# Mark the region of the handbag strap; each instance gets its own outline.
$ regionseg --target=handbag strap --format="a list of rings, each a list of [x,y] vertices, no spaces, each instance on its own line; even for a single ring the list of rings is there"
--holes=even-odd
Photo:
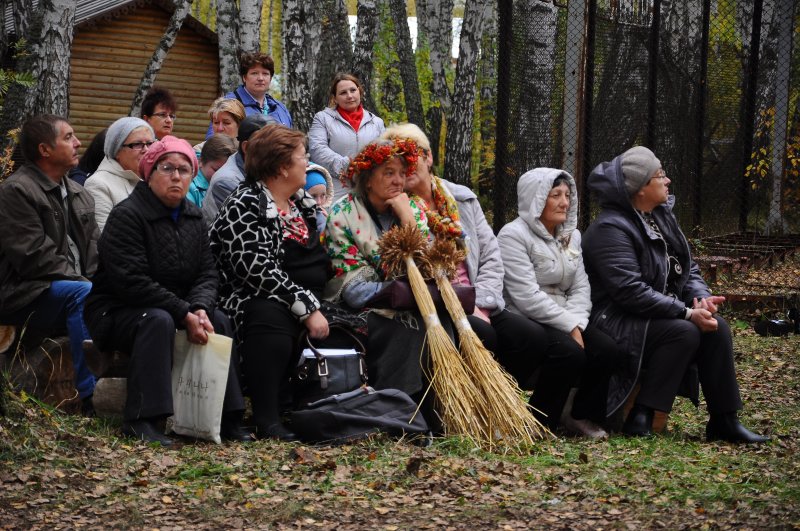
[[[303,341],[312,352],[317,360],[317,369],[320,380],[320,384],[323,389],[327,389],[327,382],[329,373],[327,363],[327,359],[312,343],[308,330],[302,330],[300,339],[301,345]],[[358,353],[359,357],[360,375],[363,382],[367,383],[367,369],[365,359],[365,349],[363,344],[357,336],[350,331],[347,327],[337,324],[330,324],[329,330],[333,329],[341,331],[348,335],[359,347]]]

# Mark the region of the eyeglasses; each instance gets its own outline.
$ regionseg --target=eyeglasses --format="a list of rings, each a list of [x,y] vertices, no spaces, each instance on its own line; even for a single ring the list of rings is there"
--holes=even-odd
[[[122,147],[128,148],[134,150],[138,150],[142,151],[149,147],[155,143],[154,141],[147,141],[145,142],[134,142],[126,144],[122,144],[121,148]]]
[[[157,170],[163,174],[168,175],[172,175],[177,170],[181,178],[187,178],[192,177],[192,169],[184,166],[177,167],[167,163],[157,164]]]
[[[176,115],[173,113],[159,112],[157,113],[153,113],[152,117],[153,116],[155,116],[160,118],[164,120],[168,118],[173,121],[177,120],[176,119]]]
[[[667,178],[667,175],[663,169],[659,169],[656,173],[650,180],[655,179],[662,180],[662,181]]]
[[[305,155],[299,156],[293,156],[299,158],[305,161],[305,162],[307,165],[310,161],[310,155],[307,153],[303,154]]]

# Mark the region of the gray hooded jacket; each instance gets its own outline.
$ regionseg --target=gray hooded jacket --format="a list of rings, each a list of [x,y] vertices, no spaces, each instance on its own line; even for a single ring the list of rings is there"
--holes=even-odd
[[[505,270],[505,296],[510,310],[543,324],[568,333],[576,327],[583,331],[588,324],[591,307],[590,289],[582,258],[580,233],[577,229],[578,204],[575,182],[571,175],[559,169],[538,168],[525,173],[518,181],[518,218],[503,227],[498,236],[499,245]],[[566,223],[557,227],[555,238],[539,221],[554,181],[560,176],[568,178],[571,198]]]

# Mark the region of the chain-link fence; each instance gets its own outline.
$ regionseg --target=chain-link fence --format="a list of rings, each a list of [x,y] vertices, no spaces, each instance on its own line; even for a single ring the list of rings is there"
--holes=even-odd
[[[496,230],[516,216],[516,181],[523,172],[538,166],[562,167],[574,175],[579,187],[582,228],[587,225],[598,208],[583,183],[593,168],[637,144],[649,146],[659,157],[672,182],[670,189],[677,197],[676,214],[708,273],[722,280],[758,266],[792,259],[800,246],[800,57],[797,46],[800,2],[789,0],[561,0],[554,3],[508,0],[499,2],[498,131],[493,215]],[[797,292],[800,282],[796,261],[779,282]]]

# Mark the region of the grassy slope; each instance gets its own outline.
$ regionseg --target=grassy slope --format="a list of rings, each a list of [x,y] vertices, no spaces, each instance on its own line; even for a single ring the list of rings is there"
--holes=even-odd
[[[370,528],[390,529],[454,527],[493,528],[568,527],[572,528],[789,527],[800,527],[800,462],[797,458],[800,430],[800,337],[762,339],[745,331],[737,334],[735,343],[747,425],[771,435],[774,441],[756,449],[702,441],[705,414],[680,398],[670,419],[670,435],[648,440],[631,440],[616,436],[602,444],[567,438],[539,443],[527,457],[499,456],[475,451],[456,440],[445,438],[427,450],[381,438],[336,448],[313,448],[269,442],[241,445],[186,444],[166,451],[116,438],[114,423],[58,415],[23,397],[8,399],[9,417],[0,420],[0,528],[117,527],[253,527]]]

